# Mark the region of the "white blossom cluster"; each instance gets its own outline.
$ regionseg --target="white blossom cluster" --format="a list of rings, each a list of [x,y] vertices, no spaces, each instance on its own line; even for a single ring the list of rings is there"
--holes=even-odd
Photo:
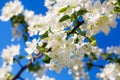
[[[6,63],[12,65],[13,64],[13,60],[14,56],[19,55],[20,51],[20,45],[10,45],[12,46],[7,46],[7,48],[5,49],[3,49],[2,54],[1,56]]]
[[[50,70],[55,70],[58,74],[62,69],[63,68],[69,67],[70,68],[69,73],[71,70],[71,74],[73,71],[75,80],[79,80],[81,78],[80,75],[83,76],[84,79],[86,77],[86,73],[84,73],[84,63],[82,61],[86,52],[88,55],[92,52],[96,52],[96,54],[98,57],[101,52],[102,54],[102,50],[96,47],[93,47],[91,44],[87,43],[80,42],[82,41],[80,38],[79,44],[74,44],[74,37],[70,39],[66,40],[65,37],[66,35],[64,33],[60,33],[54,32],[56,33],[49,34],[48,40],[46,39],[44,40],[48,41],[47,49],[48,48],[52,48],[52,50],[48,53],[47,54],[51,59],[49,64],[45,64],[47,65],[45,66],[50,68]]]
[[[13,0],[15,1],[10,1],[7,3],[5,5],[2,9],[2,15],[0,16],[0,20],[5,21],[7,21],[12,17],[21,13],[22,13],[23,9],[23,6],[19,0]]]
[[[7,76],[9,76],[11,71],[12,71],[12,67],[13,61],[14,56],[19,55],[20,45],[10,45],[12,46],[7,46],[7,48],[5,49],[3,49],[1,56],[3,58],[4,62],[1,68],[0,67],[0,71],[1,77],[0,75],[0,80],[6,80]]]
[[[1,68],[0,67],[0,71],[1,77],[0,75],[0,80],[6,80],[6,78],[9,74],[11,72],[12,68],[10,65],[3,64]]]
[[[26,21],[28,25],[28,32],[31,38],[35,35],[44,35],[45,32],[48,31],[48,34],[46,38],[42,39],[40,37],[37,41],[35,38],[31,41],[26,41],[27,48],[25,48],[25,50],[28,54],[27,59],[32,59],[33,55],[33,53],[38,54],[42,51],[37,50],[38,45],[40,47],[44,44],[42,43],[47,43],[47,45],[43,48],[48,49],[52,48],[51,49],[51,51],[47,51],[43,53],[51,58],[50,63],[44,65],[47,67],[51,70],[54,70],[59,73],[63,68],[69,67],[69,73],[73,73],[74,77],[75,80],[79,80],[82,78],[89,79],[87,75],[84,70],[84,61],[83,63],[84,55],[86,54],[90,55],[91,52],[95,53],[95,54],[98,58],[101,52],[102,54],[103,50],[89,43],[84,41],[87,36],[88,37],[92,37],[91,36],[95,35],[101,31],[108,35],[110,31],[110,27],[111,27],[115,28],[117,24],[116,20],[117,14],[113,14],[112,11],[115,7],[116,6],[112,4],[116,2],[116,0],[106,0],[102,3],[101,4],[100,0],[93,1],[95,0],[45,0],[45,5],[48,9],[48,11],[45,16],[44,16],[40,14],[38,15],[34,14],[34,12],[30,10],[25,10],[23,12],[23,6],[19,0],[15,0],[12,2],[13,1],[8,2],[2,10],[2,14],[0,18],[1,20],[5,21],[9,20],[12,16],[20,14],[22,11]],[[82,16],[85,23],[81,26],[80,27],[82,31],[86,31],[86,37],[85,36],[77,35],[75,34],[68,39],[66,39],[67,35],[64,29],[67,27],[74,28],[73,22],[70,21],[72,20],[67,20],[63,22],[60,22],[61,17],[65,15],[71,16],[72,14],[73,13],[78,11],[82,9],[86,9],[87,13]],[[118,64],[108,64],[103,70],[103,72],[98,74],[99,77],[104,79],[105,80],[109,79],[112,80],[117,78],[120,74],[119,68],[117,68]],[[13,63],[13,57],[18,54],[19,54],[19,46],[20,45],[16,46],[13,45],[12,47],[7,47],[7,49],[3,49],[2,56],[6,63],[11,64]],[[110,47],[112,48],[107,48],[108,52],[120,53],[120,49],[116,47]],[[50,78],[46,76],[41,77],[43,78],[36,78],[36,80],[55,80],[52,78]],[[79,40],[77,44],[73,43],[77,37]],[[62,9],[66,10],[65,11],[61,13],[60,10]],[[111,75],[111,77],[108,76]]]
[[[97,74],[97,76],[103,79],[104,80],[119,80],[120,78],[120,65],[116,63],[109,63],[111,64],[107,64],[103,70],[102,71],[102,72]]]
[[[112,47],[107,47],[107,52],[110,53],[120,54],[120,46],[110,46]]]
[[[117,23],[116,22],[116,14],[111,14],[111,13],[115,6],[114,5],[110,5],[112,4],[111,1],[108,1],[106,0],[101,4],[99,0],[97,0],[93,5],[89,5],[92,3],[87,3],[85,6],[88,11],[88,13],[86,13],[83,17],[86,23],[87,24],[83,26],[83,29],[87,30],[87,35],[89,36],[94,35],[100,32],[101,31],[105,33],[107,36],[110,31],[110,27],[111,27],[115,28]]]

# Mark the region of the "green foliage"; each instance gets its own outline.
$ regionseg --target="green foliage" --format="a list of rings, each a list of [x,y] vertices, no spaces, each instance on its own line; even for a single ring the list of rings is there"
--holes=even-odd
[[[17,58],[13,58],[13,61],[16,62],[20,61],[20,60],[25,58],[25,56],[21,55],[20,54]]]
[[[47,38],[48,36],[48,30],[42,35],[41,39]]]
[[[23,14],[18,14],[20,15],[14,16],[10,19],[12,24],[12,26],[14,29],[15,27],[17,31],[21,33],[21,31],[22,33],[23,31],[22,36],[25,42],[28,40],[28,35],[27,37],[28,32],[28,28],[27,30],[28,24],[25,22]],[[24,26],[21,28],[20,29],[21,26],[20,25]]]
[[[72,13],[70,18],[72,22],[73,21],[76,19],[76,15],[74,11],[73,15]]]
[[[100,55],[102,59],[106,59],[107,60],[107,58],[111,56],[111,54],[108,53],[101,53],[101,55]],[[108,60],[109,60],[109,59]]]
[[[67,7],[60,8],[59,13],[65,12],[69,7],[70,6],[65,6]]]
[[[90,59],[87,64],[87,69],[90,70],[92,69],[93,65]]]
[[[28,66],[28,70],[31,72],[36,72],[41,69],[42,69],[38,61],[36,64],[31,64]]]
[[[91,52],[91,57],[93,60],[97,60],[97,55],[96,57],[95,53]]]
[[[13,27],[17,27],[21,24],[25,24],[26,22],[24,20],[24,16],[21,14],[17,15],[19,16],[14,16],[10,19],[13,26]]]
[[[85,54],[84,57],[88,58],[90,56],[87,54]]]
[[[88,12],[86,9],[81,9],[77,12],[77,16],[81,16]]]
[[[42,61],[45,63],[50,63],[51,58],[47,55],[45,55],[44,59]]]
[[[20,60],[25,58],[25,56],[21,55],[17,58]]]
[[[73,12],[70,17],[71,21],[76,20],[78,20],[76,19],[80,16],[82,16],[89,11],[85,10],[87,9],[80,9],[80,10],[76,12],[75,10],[74,14]]]
[[[115,7],[113,11],[111,12],[114,13],[116,14],[116,13],[120,14],[120,0],[118,0],[115,4],[114,2]]]
[[[75,45],[76,44],[79,42],[79,38],[77,37],[74,41]]]
[[[113,13],[120,13],[120,7],[115,7]]]
[[[120,3],[120,0],[117,0],[118,3]]]
[[[71,18],[70,17],[69,15],[64,15],[59,21],[59,22],[63,22]]]
[[[8,76],[7,74],[7,78],[6,76],[5,80],[11,80],[13,76],[12,72],[11,74],[10,72]]]
[[[90,45],[96,46],[97,45],[96,38],[95,40],[94,36],[90,36],[92,37],[87,37],[88,41],[92,44]]]
[[[28,37],[24,34],[22,35],[25,42],[28,40]]]

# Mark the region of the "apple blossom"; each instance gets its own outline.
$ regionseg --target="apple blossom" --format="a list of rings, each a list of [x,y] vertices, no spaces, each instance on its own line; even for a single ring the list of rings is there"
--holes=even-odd
[[[113,80],[119,80],[120,78],[120,65],[115,63],[109,63],[111,64],[107,64],[103,70],[102,71],[102,72],[97,74],[97,76],[103,79],[104,80],[108,80],[106,79]]]
[[[4,7],[2,9],[2,15],[0,17],[1,20],[4,21],[8,21],[10,18],[19,14],[22,13],[23,10],[23,6],[19,0],[13,0],[15,1],[10,1],[6,3]]]
[[[75,80],[79,80],[82,79],[88,80],[90,79],[88,74],[85,69],[86,65],[88,68],[88,70],[92,68],[92,66],[99,67],[101,67],[101,65],[96,65],[92,62],[98,60],[104,56],[108,53],[112,55],[112,53],[119,55],[120,51],[120,47],[107,47],[106,53],[103,48],[102,50],[98,45],[97,47],[97,41],[94,37],[98,33],[102,31],[103,32],[107,35],[109,34],[111,26],[113,28],[117,27],[117,22],[116,20],[118,13],[114,13],[117,6],[119,13],[120,6],[120,2],[116,0],[104,0],[101,4],[101,1],[99,0],[94,1],[94,0],[61,0],[45,0],[45,4],[44,4],[47,8],[48,10],[45,15],[39,14],[35,14],[34,11],[25,9],[23,11],[23,6],[19,0],[15,0],[7,3],[5,5],[2,9],[2,13],[0,17],[1,21],[6,21],[12,18],[13,21],[17,19],[12,16],[16,16],[16,17],[20,14],[22,15],[22,19],[19,23],[19,19],[16,23],[19,24],[23,24],[20,26],[24,26],[23,33],[25,32],[27,38],[32,38],[32,41],[28,39],[26,43],[27,48],[24,49],[27,54],[27,59],[29,59],[29,63],[24,66],[21,66],[20,72],[18,72],[14,78],[13,76],[13,80],[20,78],[20,74],[26,69],[31,72],[36,79],[37,80],[54,80],[54,79],[44,75],[47,68],[55,71],[59,74],[63,68],[68,68],[68,73],[72,74]],[[97,77],[104,80],[110,79],[111,80],[118,80],[120,77],[119,61],[119,57],[115,57],[116,59],[112,58],[115,56],[106,56],[106,58],[102,58],[111,63],[105,65],[105,66],[100,73],[97,74]],[[3,49],[1,56],[3,59],[5,64],[6,64],[4,68],[4,66],[0,69],[0,73],[4,73],[0,77],[0,79],[4,79],[7,73],[11,71],[11,66],[14,62],[13,61],[14,56],[18,55],[20,53],[19,51],[20,47],[18,44],[17,46],[13,45],[9,46],[5,49]],[[16,38],[20,38],[21,35],[22,37],[22,33],[17,32],[17,30],[20,25],[18,25],[13,27],[13,37]],[[18,60],[18,64],[21,65],[19,61]],[[37,61],[38,57],[39,58],[41,59]],[[84,59],[88,59],[85,62]],[[109,60],[109,57],[110,57],[111,60]],[[34,63],[38,62],[38,64]],[[45,66],[41,66],[41,64],[43,65]],[[10,67],[9,69],[6,67]],[[44,67],[41,69],[39,68]],[[43,62],[45,63],[40,63]]]
[[[6,63],[12,65],[13,64],[13,60],[14,56],[19,55],[20,51],[20,45],[10,45],[12,46],[7,46],[7,48],[5,49],[3,49],[2,54],[1,56]]]

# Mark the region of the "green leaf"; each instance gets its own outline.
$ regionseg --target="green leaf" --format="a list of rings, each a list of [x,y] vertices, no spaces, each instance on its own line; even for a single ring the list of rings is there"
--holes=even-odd
[[[48,45],[46,44],[48,43],[44,42],[42,47],[44,48]]]
[[[77,16],[81,16],[88,12],[86,9],[81,9],[77,12]]]
[[[109,57],[105,59],[108,60],[113,61],[113,58]]]
[[[45,55],[45,57],[42,61],[46,63],[50,63],[51,58],[47,55]]]
[[[120,7],[115,7],[113,13],[119,13],[120,11]]]
[[[112,55],[109,53],[101,53],[101,58],[106,59],[110,57]]]
[[[85,54],[84,57],[88,58],[90,56],[87,54]]]
[[[59,13],[65,12],[68,8],[70,6],[65,6],[67,7],[60,8]]]
[[[88,70],[91,70],[93,65],[92,64],[91,60],[88,60],[87,67]]]
[[[90,70],[91,70],[93,65],[89,63],[87,66],[87,69]]]
[[[94,46],[98,45],[96,43],[96,40],[95,40],[90,43]]]
[[[13,74],[11,73],[9,73],[4,80],[12,80],[13,76]]]
[[[76,44],[79,42],[79,38],[77,37],[74,41],[75,45]]]
[[[28,66],[28,70],[32,72],[35,72],[41,69],[41,67],[38,61],[36,64],[31,64]]]
[[[106,57],[110,57],[112,55],[109,53],[102,53],[102,55]]]
[[[96,38],[95,40],[94,36],[90,36],[92,37],[88,37],[88,41],[92,44],[90,45],[96,46],[97,45]]]
[[[10,19],[13,26],[13,27],[17,27],[21,24],[25,24],[26,23],[24,19],[24,16],[22,14],[18,14],[20,15],[14,16]]]
[[[17,62],[17,59],[15,58],[13,58],[13,62]]]
[[[69,15],[64,15],[59,21],[59,22],[63,22],[71,18],[70,17]]]
[[[118,0],[118,3],[120,3],[120,0]]]
[[[72,16],[70,17],[71,21],[75,20],[76,16],[74,11],[74,13],[70,15]]]
[[[111,12],[114,14],[118,13],[119,15],[120,11],[120,0],[119,0],[115,3],[112,4],[116,6],[115,7],[113,11]]]
[[[95,53],[91,52],[91,55],[93,60],[97,60],[97,55],[96,57]]]
[[[13,61],[14,62],[18,62],[20,60],[25,58],[25,56],[21,55],[16,58],[14,56]]]
[[[48,30],[42,35],[41,39],[47,38],[48,36]]]
[[[23,38],[25,42],[28,40],[27,36],[23,34]]]
[[[20,59],[24,59],[26,57],[22,55],[21,54],[18,58],[20,61]]]

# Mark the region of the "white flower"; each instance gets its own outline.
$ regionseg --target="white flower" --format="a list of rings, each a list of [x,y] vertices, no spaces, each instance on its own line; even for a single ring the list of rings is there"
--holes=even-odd
[[[118,79],[120,76],[120,65],[116,63],[109,63],[111,64],[107,64],[103,70],[102,71],[102,72],[97,74],[97,77],[102,78],[104,80],[118,80]]]
[[[26,49],[25,47],[25,50],[28,54],[27,59],[31,59],[32,57],[32,53],[36,50],[37,44],[39,40],[38,38],[38,40],[34,39],[33,38],[32,42],[27,41],[26,43],[27,47]]]
[[[111,4],[109,4],[109,1],[105,1],[101,4],[99,0],[97,0],[94,5],[90,5],[90,4],[85,6],[88,11],[83,17],[86,23],[87,24],[82,27],[84,28],[82,29],[87,30],[87,36],[91,36],[96,34],[100,32],[101,31],[105,33],[107,36],[110,31],[110,27],[111,27],[115,28],[116,26],[116,14],[111,14],[111,12],[114,8],[115,6]]]
[[[33,52],[36,48],[37,44],[37,40],[35,39],[33,39],[32,42],[27,41],[26,44],[28,48],[25,48],[25,50],[28,54],[32,54]]]
[[[107,52],[110,53],[120,54],[120,46],[110,46],[112,47],[107,47]]]
[[[47,18],[46,20],[45,17],[40,14],[39,15],[35,15],[33,11],[25,10],[24,12],[25,20],[28,24],[29,25],[28,28],[28,32],[30,36],[33,36],[38,34],[42,34],[47,30],[50,28],[46,26],[46,22]],[[47,23],[49,23],[48,21]]]
[[[1,76],[0,74],[0,80],[5,80],[5,79],[9,73],[12,69],[13,68],[9,65],[2,64],[4,65],[0,68],[0,72]]]
[[[13,0],[15,1],[11,1],[5,4],[5,5],[2,9],[2,16],[1,14],[0,18],[2,21],[7,21],[12,17],[15,15],[16,15],[20,14],[23,10],[23,7],[20,1],[18,0]]]
[[[20,45],[10,45],[12,46],[7,46],[7,48],[5,49],[3,49],[2,53],[1,57],[2,55],[3,60],[7,63],[12,65],[13,64],[13,60],[14,56],[18,55],[19,54],[20,46]]]

